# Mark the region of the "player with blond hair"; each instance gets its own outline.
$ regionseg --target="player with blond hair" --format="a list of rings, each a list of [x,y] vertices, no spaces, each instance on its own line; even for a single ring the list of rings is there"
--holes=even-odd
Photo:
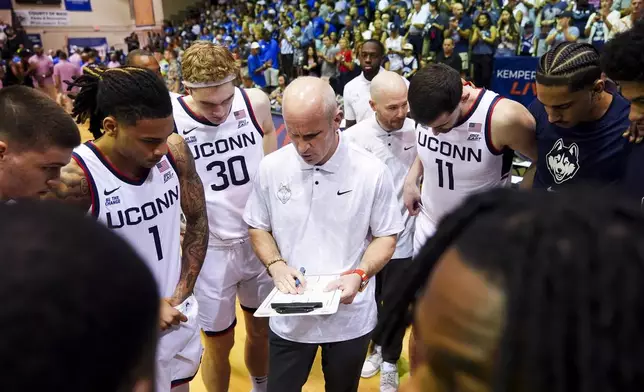
[[[194,157],[197,170],[204,184],[209,218],[210,239],[206,260],[195,287],[195,294],[199,304],[199,323],[205,334],[205,350],[202,366],[203,380],[209,392],[228,392],[231,369],[229,355],[234,343],[234,328],[236,324],[236,296],[240,301],[244,315],[246,328],[245,361],[253,383],[253,390],[257,392],[265,391],[268,368],[268,319],[252,317],[255,311],[273,287],[272,280],[263,265],[256,257],[248,239],[248,227],[242,218],[245,205],[251,191],[253,179],[263,156],[278,149],[268,96],[258,89],[244,89],[235,87],[234,82],[239,73],[239,69],[229,49],[206,41],[197,41],[184,52],[182,63],[183,82],[188,96],[173,98],[173,110],[177,132],[185,139]]]

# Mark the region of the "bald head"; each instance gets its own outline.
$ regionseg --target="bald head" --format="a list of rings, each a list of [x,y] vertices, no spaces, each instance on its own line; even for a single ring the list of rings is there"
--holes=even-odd
[[[135,50],[130,52],[126,58],[126,66],[145,68],[150,70],[161,76],[160,66],[157,60],[151,52],[144,50]]]
[[[303,114],[325,113],[331,122],[337,111],[337,104],[334,91],[329,84],[320,78],[314,77],[300,77],[293,81],[285,90],[283,96],[283,112],[285,117],[292,112]]]
[[[380,125],[387,131],[393,131],[401,129],[404,125],[408,110],[407,97],[407,86],[402,77],[394,72],[386,71],[380,71],[374,78],[371,83],[370,92],[371,97],[370,102],[371,107],[376,113],[376,117]]]
[[[300,77],[291,83],[284,91],[282,110],[287,132],[300,157],[309,165],[322,165],[332,156],[338,144],[339,139],[337,133],[342,117],[337,105],[334,92],[330,85],[320,78],[308,77]]]
[[[406,98],[407,92],[407,87],[401,76],[399,74],[389,71],[382,71],[377,74],[372,81],[370,89],[371,100],[377,103],[383,103],[387,101],[392,97],[399,97],[403,94]]]

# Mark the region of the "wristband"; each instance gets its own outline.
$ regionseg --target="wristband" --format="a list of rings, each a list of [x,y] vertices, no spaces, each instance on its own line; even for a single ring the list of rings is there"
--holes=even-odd
[[[276,263],[281,262],[283,262],[286,266],[287,264],[287,262],[282,258],[279,258],[275,259],[266,264],[266,270],[269,276],[272,277],[272,275],[269,270],[269,267]]]

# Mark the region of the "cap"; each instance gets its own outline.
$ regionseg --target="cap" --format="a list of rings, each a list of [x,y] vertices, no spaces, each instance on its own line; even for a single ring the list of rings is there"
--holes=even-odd
[[[252,49],[259,49],[260,47],[260,46],[257,42],[253,42],[250,47]]]
[[[565,11],[556,16],[558,18],[566,17],[571,18],[573,17],[573,13],[570,11]]]
[[[403,46],[404,51],[405,50],[413,50],[413,45],[409,43],[405,44]]]
[[[234,39],[230,36],[227,36],[223,39],[226,41],[231,41]]]

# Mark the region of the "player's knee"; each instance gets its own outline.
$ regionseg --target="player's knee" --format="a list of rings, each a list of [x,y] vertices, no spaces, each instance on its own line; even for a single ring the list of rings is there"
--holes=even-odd
[[[205,336],[204,343],[206,350],[210,355],[223,356],[228,356],[234,344],[234,328],[232,328],[227,330],[220,333],[206,333]]]
[[[247,339],[253,341],[267,341],[269,328],[268,324],[267,319],[261,318],[263,319],[257,319],[251,323],[247,323],[246,333],[247,335]]]

